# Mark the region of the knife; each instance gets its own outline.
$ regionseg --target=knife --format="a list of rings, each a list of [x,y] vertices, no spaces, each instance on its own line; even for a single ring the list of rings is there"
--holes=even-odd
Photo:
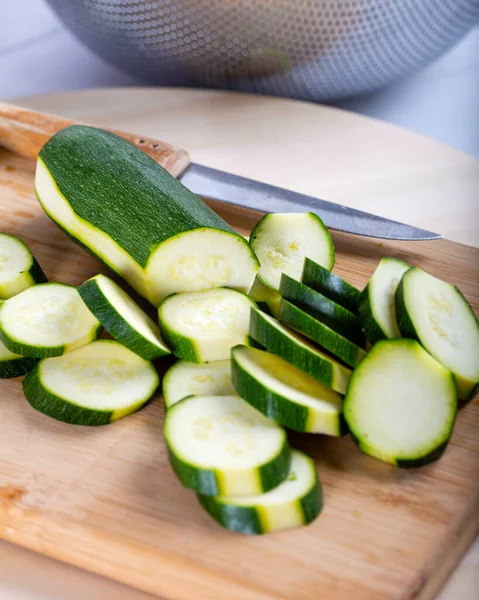
[[[188,188],[201,197],[228,203],[261,212],[302,212],[309,211],[318,215],[329,228],[344,232],[376,238],[417,241],[439,239],[442,235],[342,205],[211,168],[190,162],[188,153],[167,143],[150,138],[114,130],[109,130],[132,143],[145,152],[180,180]],[[10,150],[31,158],[35,158],[42,146],[57,131],[78,122],[8,104],[0,104],[0,145]]]

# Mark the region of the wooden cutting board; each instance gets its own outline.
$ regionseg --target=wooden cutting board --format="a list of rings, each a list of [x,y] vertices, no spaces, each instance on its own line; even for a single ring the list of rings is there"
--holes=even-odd
[[[315,456],[325,495],[325,508],[320,518],[308,527],[261,537],[247,537],[223,531],[197,505],[194,494],[180,487],[169,466],[161,433],[163,410],[159,396],[140,413],[103,428],[81,428],[58,423],[32,410],[23,397],[19,380],[0,381],[0,537],[9,541],[171,599],[293,600],[431,600],[476,534],[479,526],[479,402],[477,398],[461,411],[449,449],[439,462],[417,470],[399,470],[362,455],[348,438],[330,439],[320,436],[291,435],[292,443]],[[73,244],[43,214],[33,195],[33,163],[0,150],[0,229],[20,235],[32,248],[50,279],[77,284],[102,269],[98,263]],[[395,243],[336,234],[337,272],[362,287],[382,255],[393,254],[459,286],[477,312],[479,308],[479,250],[453,242]],[[476,172],[465,155],[440,148],[429,156],[434,170],[439,160],[455,184],[458,196],[463,198]],[[212,93],[200,92],[196,100],[212,103],[197,131],[211,151],[215,139],[205,137],[205,128],[218,126],[221,116]],[[226,207],[219,212],[243,233],[247,233],[259,215]],[[399,169],[383,160],[381,182],[385,196],[397,193]],[[436,186],[425,168],[415,181],[428,203],[434,199],[427,190]],[[315,177],[309,155],[302,163],[308,183]],[[374,130],[362,123],[365,144],[374,142]],[[105,125],[126,129],[119,112],[116,120],[105,118]],[[342,151],[346,180],[351,160],[346,149]],[[276,130],[275,145],[281,144],[289,132]],[[389,127],[391,145],[404,133]],[[200,160],[190,146],[179,138],[170,140],[191,150],[194,159]],[[81,115],[72,108],[69,116],[91,120],[91,113]],[[36,108],[55,112],[57,107],[38,102]],[[262,161],[251,149],[244,161]],[[157,130],[148,132],[154,137],[169,138]],[[168,120],[180,119],[171,108]],[[318,164],[329,156],[317,152]],[[228,149],[219,147],[216,151],[222,157]],[[443,158],[449,153],[455,169]],[[236,171],[248,175],[239,162]],[[409,221],[435,228],[410,217]],[[337,111],[326,109],[333,120]],[[245,104],[257,102],[246,96]]]

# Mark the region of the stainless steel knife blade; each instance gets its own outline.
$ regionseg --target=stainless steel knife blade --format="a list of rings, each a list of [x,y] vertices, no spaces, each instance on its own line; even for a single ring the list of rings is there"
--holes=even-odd
[[[191,163],[179,177],[180,181],[193,192],[203,197],[228,203],[263,212],[300,212],[309,211],[318,215],[328,227],[341,231],[376,238],[414,241],[441,239],[442,235],[411,226],[338,204],[256,181],[197,164]]]

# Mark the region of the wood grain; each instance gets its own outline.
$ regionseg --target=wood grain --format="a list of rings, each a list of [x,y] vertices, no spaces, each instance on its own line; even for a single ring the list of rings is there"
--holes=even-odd
[[[26,109],[15,105],[0,103],[0,145],[18,154],[34,159],[43,145],[57,132],[77,122],[50,114]],[[159,140],[155,140],[148,137],[114,130],[110,130],[138,147],[175,176],[179,175],[189,164],[189,156],[186,151]]]
[[[13,542],[170,599],[293,600],[431,600],[477,532],[479,510],[479,403],[477,398],[461,411],[451,444],[441,461],[417,470],[399,470],[362,455],[349,440],[291,434],[291,442],[315,456],[325,495],[325,510],[319,519],[306,528],[260,537],[247,537],[222,531],[197,505],[194,494],[181,487],[169,467],[161,431],[164,408],[157,397],[142,412],[100,429],[67,426],[33,411],[23,397],[19,380],[0,381],[0,537]],[[78,284],[102,268],[58,230],[42,212],[32,192],[33,162],[0,150],[0,228],[21,236],[32,248],[50,279]],[[372,241],[342,234],[333,235],[338,254],[337,272],[362,287],[383,254],[398,256],[458,285],[477,312],[479,308],[479,250],[445,240],[423,243],[399,243]],[[225,206],[221,214],[246,234],[257,217],[247,211],[238,213]]]

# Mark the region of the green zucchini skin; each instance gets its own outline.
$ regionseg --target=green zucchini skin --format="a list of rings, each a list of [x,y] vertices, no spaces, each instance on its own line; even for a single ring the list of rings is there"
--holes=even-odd
[[[359,315],[359,306],[361,298],[361,291],[353,286],[336,274],[308,258],[306,258],[304,264],[301,281],[305,285],[321,293],[354,314]]]
[[[58,132],[44,145],[39,154],[55,181],[59,189],[78,216],[109,235],[114,240],[141,266],[145,268],[151,253],[151,249],[179,233],[202,227],[209,227],[236,233],[224,220],[150,157],[122,138],[101,129],[80,125],[73,125]],[[123,225],[118,227],[117,217],[109,211],[97,209],[103,200],[108,203],[113,199],[119,208],[127,205],[128,235],[122,235]],[[166,211],[170,218],[158,219],[158,210]],[[79,173],[75,179],[71,177],[72,172]],[[80,176],[82,185],[78,186]],[[171,205],[173,197],[175,205]]]
[[[20,357],[20,358],[2,361],[0,361],[0,379],[4,379],[13,378],[25,375],[31,371],[34,368],[38,361],[38,359],[32,358]]]
[[[422,339],[414,324],[408,305],[406,298],[406,287],[408,280],[421,270],[416,267],[411,267],[401,280],[395,294],[395,303],[398,327],[403,337],[416,340],[433,356],[440,362],[442,362],[439,356],[437,356],[433,348],[429,347],[426,342]],[[455,380],[458,392],[459,406],[465,406],[475,395],[479,387],[479,382],[464,379],[461,375],[452,371],[453,376]],[[446,284],[456,293],[459,299],[467,309],[471,318],[471,323],[479,332],[479,320],[465,297],[459,289],[451,284]],[[449,365],[444,364],[447,369]]]
[[[237,506],[226,504],[219,502],[215,496],[202,494],[197,494],[198,501],[201,505],[213,518],[217,522],[223,527],[232,531],[250,535],[267,533],[263,529],[257,510],[253,507]]]
[[[252,309],[250,323],[250,336],[269,351],[276,354],[288,362],[339,393],[345,394],[351,371],[334,360],[316,350],[311,346],[306,345],[303,341],[298,342],[289,338],[276,328],[274,319],[263,314],[257,309]]]
[[[23,381],[23,391],[26,398],[30,405],[36,410],[48,416],[65,423],[90,426],[98,426],[110,423],[114,411],[99,411],[86,408],[65,403],[65,401],[49,391],[43,386],[39,377],[39,363],[34,368]]]
[[[366,343],[359,318],[349,311],[335,302],[318,292],[284,274],[281,279],[280,289],[280,293],[282,297],[311,315],[344,337],[361,347],[365,349]]]
[[[246,504],[238,503],[238,498],[225,496],[209,496],[197,494],[198,501],[201,505],[220,525],[228,530],[248,535],[259,535],[309,524],[319,515],[323,506],[322,488],[317,477],[316,468],[312,459],[293,449],[292,470],[296,455],[301,454],[308,462],[312,477],[308,489],[286,500],[278,499],[277,503],[270,505],[263,499],[264,495],[257,495],[250,498]],[[270,522],[268,518],[269,508],[276,512],[277,518]],[[278,522],[278,511],[283,512]],[[293,511],[294,519],[290,518]],[[278,490],[282,489],[280,484]]]
[[[361,348],[326,325],[319,321],[309,314],[283,298],[281,303],[279,320],[285,325],[297,331],[321,346],[349,366],[355,367],[365,355],[365,351]]]
[[[258,410],[284,427],[301,432],[312,433],[322,433],[328,435],[341,436],[347,433],[347,427],[342,414],[338,411],[334,432],[330,426],[325,430],[323,422],[321,430],[310,428],[310,407],[300,404],[290,397],[286,396],[254,377],[243,364],[241,358],[241,353],[246,347],[238,346],[232,349],[231,365],[232,369],[232,380],[236,393]],[[276,356],[279,368],[286,366],[292,368],[290,364],[284,365],[284,360]],[[303,372],[303,378],[307,376]]]
[[[242,347],[238,346],[232,350],[232,377],[233,385],[238,395],[247,401],[258,410],[282,425],[294,430],[302,432],[307,431],[307,427],[309,411],[307,407],[292,403],[290,400],[282,396],[271,389],[267,389],[242,367],[236,356],[236,350]]]
[[[89,309],[99,321],[112,336],[116,340],[139,356],[149,361],[157,359],[172,353],[166,347],[162,348],[152,342],[140,334],[117,310],[105,295],[94,277],[83,283],[78,289],[79,294]]]

